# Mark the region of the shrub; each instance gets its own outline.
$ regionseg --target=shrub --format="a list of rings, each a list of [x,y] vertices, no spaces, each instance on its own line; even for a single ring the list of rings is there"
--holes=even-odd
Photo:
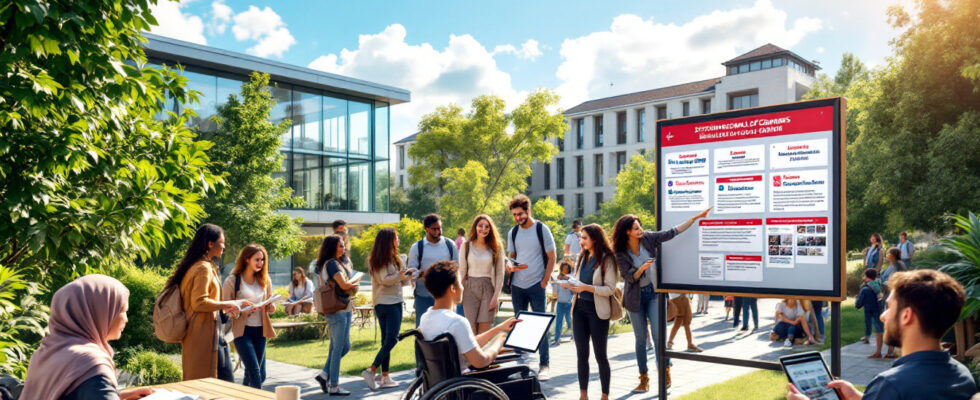
[[[846,281],[846,296],[855,296],[859,293],[861,286],[864,282],[863,280],[865,268],[862,263],[859,263],[847,270]]]
[[[128,317],[129,321],[121,338],[113,343],[114,347],[121,350],[126,348],[139,346],[145,349],[166,353],[175,353],[179,351],[179,345],[160,341],[154,334],[152,318],[153,308],[156,296],[163,288],[167,278],[155,269],[148,268],[140,269],[126,262],[113,268],[108,274],[118,279],[128,288],[130,292]]]
[[[141,385],[156,385],[177,382],[181,380],[182,376],[182,371],[180,366],[175,362],[166,356],[152,351],[139,350],[141,351],[131,352],[123,356],[125,363],[119,363],[124,371],[128,372],[138,377]]]
[[[300,250],[294,254],[294,266],[301,267],[306,270],[310,263],[316,259],[319,248],[325,236],[323,235],[311,235],[302,237],[303,244]]]
[[[913,254],[912,263],[912,267],[915,269],[937,269],[945,265],[952,264],[958,261],[960,257],[959,255],[940,246],[932,246],[925,250],[919,251]]]
[[[377,224],[365,229],[359,234],[351,239],[349,254],[352,262],[355,269],[361,271],[367,271],[367,258],[370,252],[377,234],[381,229],[388,228],[394,228],[398,234],[400,243],[399,250],[402,254],[408,254],[412,245],[424,236],[424,230],[420,221],[409,218],[403,218],[398,224]]]

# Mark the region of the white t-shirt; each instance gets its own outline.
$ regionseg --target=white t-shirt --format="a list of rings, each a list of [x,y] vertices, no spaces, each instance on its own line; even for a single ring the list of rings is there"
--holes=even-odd
[[[798,301],[795,307],[791,309],[785,302],[780,302],[777,306],[776,311],[782,313],[782,316],[790,320],[795,320],[798,316],[803,315],[806,313]]]
[[[478,342],[470,327],[470,325],[466,318],[457,314],[451,310],[430,308],[420,319],[419,327],[424,339],[428,341],[432,340],[441,334],[447,332],[452,335],[456,343],[459,353],[461,371],[466,369],[469,365],[464,355],[478,346]]]
[[[567,235],[564,241],[564,244],[569,246],[569,255],[577,255],[580,251],[580,237],[579,233],[573,231]]]
[[[265,293],[263,287],[259,284],[257,280],[252,284],[246,283],[244,279],[242,279],[239,291],[238,298],[240,300],[248,300],[253,304],[257,304],[263,301]],[[256,310],[247,317],[246,326],[262,326],[262,313],[258,310]]]

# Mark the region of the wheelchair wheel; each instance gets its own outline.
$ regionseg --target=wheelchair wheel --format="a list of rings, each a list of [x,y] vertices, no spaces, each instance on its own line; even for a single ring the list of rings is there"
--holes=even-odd
[[[458,377],[441,382],[425,392],[420,400],[451,400],[469,398],[478,393],[482,393],[482,398],[501,400],[509,400],[508,396],[497,386],[485,379],[466,377]]]
[[[411,382],[403,397],[404,400],[420,400],[423,395],[422,390],[422,386],[423,380],[421,376]]]

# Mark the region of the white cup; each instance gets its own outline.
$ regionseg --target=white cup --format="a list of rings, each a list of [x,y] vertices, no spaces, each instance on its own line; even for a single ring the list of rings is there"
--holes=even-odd
[[[293,385],[283,385],[275,388],[275,395],[276,400],[300,400],[300,387]]]

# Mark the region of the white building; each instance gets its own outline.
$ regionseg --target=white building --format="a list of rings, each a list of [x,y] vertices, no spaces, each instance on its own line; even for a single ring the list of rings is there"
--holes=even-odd
[[[790,51],[767,44],[724,63],[726,76],[583,102],[564,112],[569,128],[563,140],[557,141],[559,151],[550,164],[534,164],[528,190],[531,198],[551,197],[565,207],[566,218],[579,218],[597,211],[604,200],[612,197],[615,190],[614,178],[634,154],[652,151],[656,147],[655,120],[798,101],[813,85],[818,66]]]
[[[419,132],[415,133],[397,141],[394,143],[396,163],[394,170],[393,177],[395,186],[407,190],[411,188],[408,175],[408,168],[414,164],[414,160],[408,157],[408,148],[415,142]]]

